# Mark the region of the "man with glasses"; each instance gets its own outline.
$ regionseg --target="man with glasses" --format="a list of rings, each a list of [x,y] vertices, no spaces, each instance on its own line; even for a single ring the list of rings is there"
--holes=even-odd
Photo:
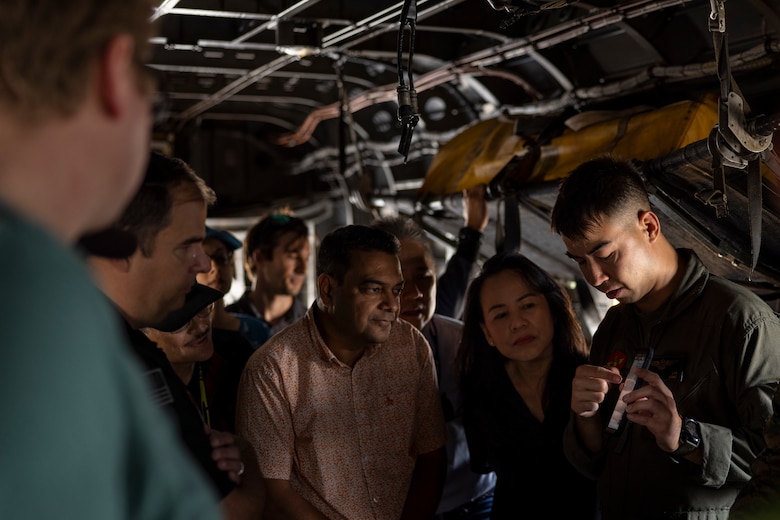
[[[213,336],[212,319],[215,306],[222,298],[222,292],[197,283],[187,296],[187,301],[183,307],[171,313],[161,322],[150,328],[143,329],[144,333],[162,349],[176,374],[187,387],[192,398],[200,404],[202,418],[209,427],[222,431],[235,431],[235,409],[238,384],[243,369],[252,351],[247,342],[237,343],[218,342]]]
[[[495,473],[478,474],[471,470],[470,457],[461,411],[457,357],[463,326],[462,322],[436,313],[438,283],[433,255],[433,244],[422,228],[410,218],[403,216],[391,216],[375,220],[371,226],[391,234],[398,238],[401,249],[399,257],[404,284],[400,297],[399,317],[413,326],[424,335],[430,346],[434,359],[447,428],[447,474],[441,499],[435,520],[484,520],[490,518],[496,477]]]
[[[299,296],[305,282],[310,251],[308,228],[303,220],[286,214],[274,213],[263,218],[248,230],[244,244],[245,266],[252,285],[237,302],[227,307],[228,312],[247,314],[264,320],[269,326],[273,335],[301,317],[306,313],[307,305]]]
[[[197,274],[197,281],[219,291],[224,295],[230,291],[235,274],[233,254],[235,250],[241,248],[242,244],[237,238],[227,231],[207,227],[203,247],[206,254],[210,260],[210,271]],[[221,335],[224,330],[226,342],[230,342],[230,337],[238,334],[246,340],[252,349],[256,349],[270,337],[270,328],[265,321],[248,314],[229,312],[225,309],[224,300],[220,299],[216,302],[213,317],[213,328]]]
[[[137,250],[125,258],[90,257],[90,264],[101,288],[114,305],[125,323],[126,333],[134,352],[147,368],[146,376],[159,406],[167,412],[177,425],[181,439],[220,495],[223,508],[231,519],[255,518],[262,508],[262,483],[251,471],[244,475],[245,461],[251,458],[241,454],[237,438],[232,433],[209,429],[192,400],[186,386],[177,375],[163,351],[140,331],[145,328],[157,326],[172,312],[183,307],[195,283],[197,274],[209,269],[209,260],[202,247],[207,209],[215,200],[214,192],[181,160],[153,152],[148,163],[146,175],[138,192],[115,225],[120,231],[132,233],[138,240]]]
[[[4,300],[0,307],[0,343],[3,349],[0,384],[0,517],[11,519],[69,518],[85,520],[144,519],[215,519],[218,511],[214,495],[178,443],[169,424],[152,405],[137,364],[127,348],[113,313],[70,247],[81,235],[106,226],[116,219],[137,188],[143,173],[151,127],[150,84],[142,69],[152,31],[148,20],[157,2],[150,0],[40,0],[34,1],[0,0],[0,227]]]

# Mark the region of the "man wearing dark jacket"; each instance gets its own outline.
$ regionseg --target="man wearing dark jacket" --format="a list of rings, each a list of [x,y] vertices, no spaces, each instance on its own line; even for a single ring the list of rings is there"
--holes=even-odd
[[[771,399],[780,376],[780,323],[772,310],[755,294],[711,273],[691,250],[675,249],[662,234],[658,217],[652,212],[644,181],[631,163],[605,157],[582,164],[563,181],[552,215],[552,228],[562,236],[568,255],[578,263],[587,282],[621,304],[610,309],[594,335],[589,363],[578,368],[573,381],[572,416],[564,440],[567,457],[578,469],[596,478],[603,519],[680,518],[725,519],[739,491],[750,478],[750,464],[764,446],[763,427],[772,412]],[[641,368],[631,368],[632,360],[646,356]],[[623,381],[624,393],[617,395]]]

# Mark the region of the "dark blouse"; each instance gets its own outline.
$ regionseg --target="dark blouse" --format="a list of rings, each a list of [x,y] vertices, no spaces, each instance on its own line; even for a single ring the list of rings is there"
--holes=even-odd
[[[595,482],[580,474],[568,461],[563,453],[562,436],[570,415],[571,383],[576,366],[572,364],[551,376],[555,390],[546,409],[544,422],[540,423],[532,414],[514,387],[502,365],[487,370],[481,380],[467,385],[464,391],[464,423],[471,456],[472,470],[482,473],[494,470],[498,476],[491,519],[545,518],[590,519],[598,518]]]

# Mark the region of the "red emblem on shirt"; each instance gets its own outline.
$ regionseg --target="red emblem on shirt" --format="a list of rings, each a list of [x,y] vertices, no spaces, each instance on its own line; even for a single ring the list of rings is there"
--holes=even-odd
[[[615,367],[621,370],[624,366],[626,364],[627,358],[626,354],[621,351],[615,351],[611,356],[607,362],[605,367]]]

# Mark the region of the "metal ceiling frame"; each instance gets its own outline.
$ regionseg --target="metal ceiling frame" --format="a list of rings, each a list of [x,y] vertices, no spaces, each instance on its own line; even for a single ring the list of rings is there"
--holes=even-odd
[[[626,24],[624,20],[673,6],[689,3],[694,0],[637,0],[623,6],[598,11],[523,38],[513,39],[485,31],[474,31],[475,35],[485,36],[498,40],[499,44],[474,53],[422,76],[420,82],[429,88],[465,75],[476,77],[487,75],[502,76],[519,85],[534,98],[533,89],[520,77],[504,71],[496,71],[490,68],[505,60],[525,56],[533,60],[559,84],[564,92],[559,102],[546,101],[539,107],[559,108],[571,103],[578,96],[570,79],[559,69],[541,55],[539,50],[562,44],[588,32],[616,24],[645,48],[650,48],[657,54],[648,41]],[[212,48],[276,52],[276,45],[265,43],[254,43],[247,40],[267,30],[273,30],[279,20],[289,19],[303,12],[322,0],[302,0],[278,13],[269,14],[177,8],[178,0],[164,0],[155,13],[155,18],[169,15],[214,17],[259,20],[264,22],[230,41],[200,40],[193,46],[167,42],[164,38],[153,38],[153,43],[163,45],[170,49],[201,50]],[[188,121],[239,94],[242,90],[264,78],[273,76],[286,67],[298,61],[301,57],[282,55],[256,68],[249,70],[234,68],[219,72],[219,67],[205,69],[167,66],[159,64],[151,66],[163,70],[232,74],[237,73],[241,75],[217,91],[205,96],[199,95],[199,101],[175,115],[179,128]],[[404,2],[398,2],[374,14],[356,22],[337,19],[320,20],[323,24],[344,26],[323,37],[321,53],[347,53],[351,47],[398,27],[397,23],[388,23],[397,18]],[[393,101],[395,97],[395,85],[369,86],[369,90],[350,99],[350,111],[355,112],[366,106],[364,101],[379,102],[379,99]],[[324,106],[310,114],[310,118],[295,135],[285,139],[286,143],[302,143],[301,139],[321,121],[336,116],[332,106]],[[418,19],[422,20],[460,3],[465,0],[446,0],[433,4],[434,0],[418,0]],[[454,33],[470,31],[452,27]],[[423,24],[417,28],[422,31],[426,29]]]
[[[385,22],[398,17],[403,6],[403,2],[399,2],[382,11],[323,37],[322,52],[334,51],[339,53],[368,39],[390,30],[392,26]],[[291,64],[300,60],[299,56],[283,55],[261,66],[251,70],[244,75],[225,86],[205,99],[189,107],[176,116],[180,126],[184,123],[235,95],[248,86]],[[263,31],[275,28],[277,21],[300,13],[321,0],[304,0],[274,16],[266,22],[231,41],[225,43],[225,47],[235,45],[246,45],[245,40]],[[443,0],[439,4],[427,9],[419,10],[418,19],[422,20],[466,0]],[[434,0],[418,0],[418,7],[432,2]],[[269,50],[267,43],[262,50]],[[346,42],[337,47],[336,43]],[[159,39],[154,43],[161,43]],[[162,15],[169,14],[170,10]]]
[[[537,51],[570,41],[591,31],[622,23],[628,19],[671,7],[690,3],[695,0],[637,0],[629,4],[608,9],[602,9],[587,16],[546,29],[536,34],[506,42],[471,54],[420,76],[414,83],[418,93],[465,75],[476,76],[500,75],[506,78],[514,76],[517,84],[521,86],[527,83],[517,75],[488,68],[510,59],[522,56],[531,58],[540,57]],[[280,144],[291,146],[303,143],[310,137],[320,122],[336,117],[338,103],[325,106],[312,112],[296,133],[280,138]],[[350,98],[350,108],[353,113],[373,104],[396,100],[395,84],[389,84],[366,91]],[[571,88],[571,82],[556,68],[542,60],[539,64],[551,73],[552,77],[560,80],[565,93],[559,98],[534,105],[546,111],[556,111],[575,103],[576,99]]]
[[[662,78],[668,81],[698,77],[712,73],[713,62],[677,67],[656,66],[642,71],[635,76],[611,83],[575,89],[571,79],[542,55],[540,50],[560,45],[589,32],[616,25],[644,48],[658,55],[658,51],[640,34],[624,22],[629,19],[667,8],[691,3],[696,0],[636,0],[630,3],[607,9],[598,9],[589,4],[579,3],[581,7],[591,9],[586,15],[521,38],[511,39],[503,35],[487,31],[458,28],[432,28],[430,30],[472,34],[493,39],[499,43],[422,74],[417,81],[419,91],[467,76],[473,78],[490,75],[503,77],[522,87],[533,98],[538,98],[531,87],[520,76],[494,68],[502,62],[519,57],[527,57],[535,62],[560,85],[563,93],[558,99],[538,100],[524,106],[508,107],[511,114],[541,114],[553,112],[585,100],[596,99],[627,88],[640,88]],[[212,17],[255,20],[264,22],[229,41],[199,40],[193,46],[169,42],[163,37],[153,38],[151,42],[172,49],[192,50],[225,49],[276,52],[276,45],[246,41],[262,32],[274,29],[278,21],[299,15],[322,0],[303,0],[275,14],[184,8],[177,7],[179,0],[163,0],[153,15],[154,20],[168,15]],[[151,64],[159,70],[200,74],[220,74],[237,77],[215,92],[208,94],[179,95],[176,99],[194,99],[195,103],[174,116],[180,128],[188,121],[226,101],[246,99],[239,93],[249,86],[266,78],[285,76],[283,69],[298,61],[300,57],[283,55],[253,69],[236,68],[179,66]],[[352,56],[370,56],[372,51],[350,51],[351,47],[385,32],[398,28],[398,24],[389,22],[397,17],[404,2],[398,2],[358,21],[338,19],[317,19],[320,23],[341,28],[323,37],[322,53]],[[345,77],[346,81],[362,87],[365,91],[349,99],[349,110],[354,113],[372,104],[395,101],[395,84],[377,85],[356,77]],[[290,145],[305,142],[320,122],[337,116],[337,103],[316,108],[306,103],[312,111],[298,130],[285,137],[282,142]],[[465,0],[417,0],[420,10],[418,18],[422,20],[460,3]],[[780,15],[763,0],[750,0],[751,4],[767,18],[770,24],[780,25]],[[758,60],[761,49],[755,48],[735,56],[736,66],[749,66]],[[777,43],[772,41],[768,52],[778,52]],[[308,73],[287,73],[304,78]],[[426,25],[418,25],[418,30],[425,31]],[[327,79],[335,80],[335,75],[327,75]]]

